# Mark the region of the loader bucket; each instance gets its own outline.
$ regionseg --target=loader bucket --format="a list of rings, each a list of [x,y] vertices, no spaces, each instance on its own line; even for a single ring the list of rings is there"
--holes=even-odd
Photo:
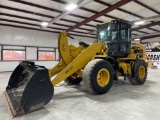
[[[48,71],[45,67],[36,65],[35,66],[34,62],[22,61],[16,68],[13,72],[8,83],[8,87],[7,85],[6,90],[4,93],[5,99],[9,109],[12,115],[12,117],[20,115],[34,111],[41,108],[45,105],[52,99],[54,91],[54,89],[50,81]]]

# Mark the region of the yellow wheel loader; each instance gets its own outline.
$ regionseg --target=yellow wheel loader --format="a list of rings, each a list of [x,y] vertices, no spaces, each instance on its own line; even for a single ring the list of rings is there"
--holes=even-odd
[[[79,42],[79,46],[77,47],[68,44],[67,33],[64,31],[60,33],[58,44],[59,53],[61,57],[61,61],[57,65],[51,69],[47,69],[43,66],[39,66],[34,64],[34,62],[26,61],[22,61],[16,68],[13,72],[11,76],[5,91],[4,94],[6,101],[11,112],[12,116],[16,116],[34,111],[41,108],[45,105],[52,99],[54,92],[54,86],[65,80],[69,84],[79,84],[82,80],[87,90],[95,94],[104,94],[109,91],[113,84],[113,80],[117,80],[119,76],[124,76],[125,81],[128,78],[130,82],[134,85],[141,85],[145,83],[147,75],[146,54],[145,47],[139,43],[131,42],[131,25],[127,23],[118,20],[114,20],[109,23],[105,23],[97,26],[97,42],[90,45],[83,42]],[[56,76],[53,78],[51,77]]]

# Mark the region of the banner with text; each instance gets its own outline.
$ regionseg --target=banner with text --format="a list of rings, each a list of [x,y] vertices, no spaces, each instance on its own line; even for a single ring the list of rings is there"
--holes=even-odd
[[[160,62],[160,42],[149,42],[145,43],[141,43],[145,46],[146,49],[146,52],[147,60],[151,60],[153,62]]]

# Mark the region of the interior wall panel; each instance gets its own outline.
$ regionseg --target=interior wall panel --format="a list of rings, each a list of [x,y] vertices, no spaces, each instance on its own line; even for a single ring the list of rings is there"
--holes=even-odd
[[[27,47],[26,48],[26,54],[27,59],[25,60],[34,60],[36,57],[37,59],[37,53],[36,55],[37,50],[31,46],[48,47],[50,47],[57,48],[58,40],[58,38],[59,34],[40,31],[30,30],[18,28],[8,27],[4,26],[0,26],[0,44],[10,45],[14,45],[19,46],[17,45],[24,46],[29,46]],[[0,72],[5,71],[13,71],[15,68],[19,63],[19,61],[0,61]],[[57,61],[35,61],[36,63],[36,64],[45,66],[47,68],[52,68],[55,64],[56,66]],[[73,36],[76,40],[83,41],[89,44],[90,44],[96,41],[96,39],[90,38],[85,37]],[[78,42],[69,38],[69,44],[74,44],[72,45],[78,46]],[[59,58],[59,54],[56,53],[56,60],[60,59]],[[56,50],[57,52],[59,51],[57,50]],[[48,48],[50,49],[52,48]]]
[[[59,60],[59,53],[57,48],[56,51],[56,60]]]
[[[2,46],[0,44],[0,59],[1,61],[1,56]]]
[[[37,48],[35,47],[26,47],[26,59],[29,60],[37,60]]]

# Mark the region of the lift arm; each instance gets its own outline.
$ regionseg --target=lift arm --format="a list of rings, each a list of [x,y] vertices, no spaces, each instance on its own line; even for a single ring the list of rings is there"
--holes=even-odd
[[[67,35],[65,31],[63,31],[60,35],[58,44],[59,52],[61,56],[62,60],[53,68],[49,70],[50,78],[57,74],[58,74],[55,78],[51,80],[51,81],[53,85],[54,86],[62,81],[74,73],[83,68],[84,68],[87,63],[91,60],[92,60],[97,53],[101,53],[104,49],[105,48],[104,44],[100,43],[95,43],[86,48],[82,47],[83,46],[76,47],[72,45],[70,47],[68,44]]]

